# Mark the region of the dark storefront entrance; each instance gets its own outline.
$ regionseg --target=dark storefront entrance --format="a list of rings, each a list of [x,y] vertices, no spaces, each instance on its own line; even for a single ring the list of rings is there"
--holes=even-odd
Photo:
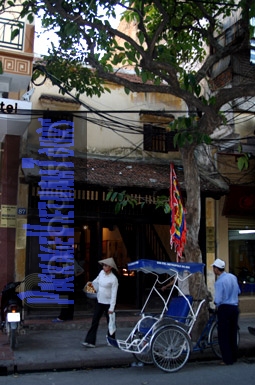
[[[139,208],[129,208],[120,214],[115,215],[115,203],[104,201],[105,191],[99,191],[92,194],[91,191],[80,190],[76,189],[75,197],[74,242],[75,257],[84,270],[84,274],[77,279],[76,286],[76,296],[80,298],[84,297],[82,289],[86,282],[95,278],[100,269],[99,260],[105,258],[114,257],[119,270],[119,282],[118,301],[121,307],[129,306],[134,307],[139,307],[142,295],[138,295],[139,289],[136,276],[127,271],[127,263],[141,258],[164,260],[174,260],[174,253],[170,250],[169,239],[169,215],[164,214],[163,210],[156,210],[152,204],[144,209]],[[27,242],[26,276],[41,273],[39,263],[40,246],[37,237],[28,237]],[[38,209],[38,189],[37,184],[30,184],[28,224],[34,225],[39,224]]]
[[[106,201],[105,197],[108,192],[101,188],[96,190],[75,187],[75,197],[74,204],[75,208],[74,225],[74,241],[75,257],[84,269],[84,274],[76,281],[76,296],[83,303],[84,295],[82,289],[86,282],[95,278],[100,269],[99,260],[105,258],[114,257],[119,269],[119,280],[118,305],[122,308],[140,308],[147,288],[152,282],[147,283],[148,277],[143,278],[127,271],[127,263],[142,258],[171,261],[175,261],[175,252],[170,248],[169,239],[169,232],[170,216],[164,213],[163,209],[156,209],[154,204],[148,204],[143,207],[137,206],[133,208],[128,206],[118,214],[115,213],[115,203]],[[40,247],[37,237],[28,237],[27,246],[26,275],[40,273],[38,262],[38,256],[40,252]],[[28,224],[38,224],[39,220],[37,212],[38,200],[38,187],[36,183],[30,183]],[[204,231],[205,227],[204,206],[203,199],[202,204],[201,231],[201,247],[203,255],[205,250]],[[150,191],[140,191],[143,196],[147,195],[152,203]],[[169,191],[164,191],[165,196]]]
[[[92,221],[86,222],[75,229],[75,243],[76,257],[78,261],[85,270],[85,280],[92,280],[97,275],[100,268],[98,260],[111,257],[115,259],[118,269],[119,288],[118,293],[118,301],[120,306],[140,307],[137,276],[132,272],[128,271],[127,266],[128,262],[141,258],[164,260],[169,261],[172,257],[174,261],[174,253],[170,250],[169,239],[169,224],[157,224],[141,223],[141,217],[138,224],[134,218],[133,222],[125,223],[121,221],[106,225],[106,222],[112,222],[105,220],[96,222]]]

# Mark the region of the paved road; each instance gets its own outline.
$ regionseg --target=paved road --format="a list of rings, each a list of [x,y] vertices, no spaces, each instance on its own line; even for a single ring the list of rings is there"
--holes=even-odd
[[[233,385],[254,384],[255,363],[255,359],[240,359],[234,366],[219,366],[217,361],[202,362],[202,361],[189,363],[182,369],[175,373],[165,373],[158,369],[152,366],[119,368],[101,369],[84,370],[61,372],[49,372],[14,375],[0,378],[0,384],[7,385],[70,385],[70,384],[81,385],[87,384],[92,385],[165,385],[173,384],[176,385],[182,385],[186,384],[191,385],[225,385],[229,384]]]

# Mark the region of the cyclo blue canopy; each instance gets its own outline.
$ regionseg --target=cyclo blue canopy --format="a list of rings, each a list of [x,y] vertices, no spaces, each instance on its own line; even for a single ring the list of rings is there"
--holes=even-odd
[[[128,270],[141,271],[145,273],[167,274],[172,275],[177,274],[185,272],[189,272],[190,274],[197,273],[203,273],[205,264],[201,263],[178,263],[159,261],[145,259],[141,259],[134,262],[128,263]]]

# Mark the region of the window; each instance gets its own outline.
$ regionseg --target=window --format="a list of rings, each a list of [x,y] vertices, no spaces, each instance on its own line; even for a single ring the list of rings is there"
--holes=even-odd
[[[69,121],[73,121],[73,116],[72,114],[65,111],[48,111],[50,110],[43,112],[43,119],[50,119],[52,123],[53,122],[57,122],[63,120]]]
[[[241,290],[243,295],[255,295],[255,230],[250,230],[250,233],[245,233],[245,230],[230,229],[229,232],[229,257],[230,271],[237,276]]]
[[[73,122],[73,115],[70,113],[63,111],[45,111],[43,114],[43,120],[46,120],[51,122],[51,124],[54,123],[60,122],[62,121]],[[58,124],[57,127],[60,130],[66,130],[68,125],[63,122],[62,124]]]
[[[173,144],[173,140],[175,133],[175,132],[168,131],[164,128],[150,124],[145,124],[144,127],[144,150],[147,151],[151,151],[155,152],[166,153],[172,151],[178,151],[178,148],[175,148]]]

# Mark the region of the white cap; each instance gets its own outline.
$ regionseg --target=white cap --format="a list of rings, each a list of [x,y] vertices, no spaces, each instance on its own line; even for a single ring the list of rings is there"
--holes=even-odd
[[[220,269],[224,269],[225,267],[225,262],[222,260],[218,258],[218,260],[217,258],[211,266],[214,266]]]

